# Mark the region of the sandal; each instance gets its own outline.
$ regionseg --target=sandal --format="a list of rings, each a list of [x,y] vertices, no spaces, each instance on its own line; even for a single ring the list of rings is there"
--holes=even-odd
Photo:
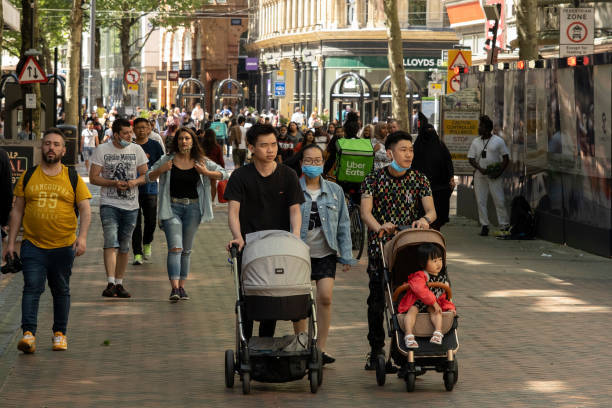
[[[408,334],[410,335],[406,335],[404,339],[406,347],[412,349],[418,348],[419,346],[415,339],[415,336],[412,334]]]
[[[434,331],[433,334],[433,335],[430,340],[430,342],[435,344],[440,345],[442,344],[443,336],[443,334],[442,333],[438,331]]]

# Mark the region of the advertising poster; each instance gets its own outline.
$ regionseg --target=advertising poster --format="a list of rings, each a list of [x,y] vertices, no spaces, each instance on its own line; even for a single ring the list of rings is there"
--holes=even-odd
[[[551,169],[571,173],[576,173],[578,167],[577,156],[575,109],[574,84],[574,71],[571,69],[559,69],[557,76],[557,85],[559,105],[560,127],[560,131],[558,134],[557,141],[553,143],[555,147],[555,150],[550,150],[549,159]]]
[[[516,78],[516,71],[505,71],[502,73],[506,85],[504,89],[503,97],[504,101],[503,108],[503,118],[501,131],[498,135],[504,139],[508,147],[512,139],[512,125],[514,121],[514,94]]]
[[[21,176],[26,170],[34,165],[34,146],[20,146],[0,145],[0,148],[4,149],[8,154],[11,170],[11,181],[13,188]]]
[[[548,119],[548,105],[549,93],[545,86],[548,72],[543,70],[531,70],[526,73],[527,77],[526,90],[526,163],[528,173],[538,172],[546,166],[547,147],[548,137],[546,129],[546,123]]]
[[[581,158],[590,157],[594,157],[595,153],[594,149],[595,145],[594,120],[594,102],[593,97],[594,93],[593,84],[593,66],[581,66],[574,69],[575,95],[575,111],[577,143],[576,150]]]
[[[593,68],[594,80],[593,82],[598,85],[594,88],[594,145],[595,156],[599,165],[603,171],[602,176],[608,179],[612,177],[611,165],[612,157],[612,65],[598,65]]]
[[[444,105],[443,139],[451,154],[456,175],[469,175],[473,174],[473,168],[469,163],[467,157],[468,151],[473,139],[478,136],[478,127],[480,112],[480,91],[476,88],[468,88],[444,97]]]

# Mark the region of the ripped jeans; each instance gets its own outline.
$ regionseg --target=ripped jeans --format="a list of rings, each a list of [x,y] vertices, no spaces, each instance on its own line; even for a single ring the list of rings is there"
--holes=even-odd
[[[173,218],[162,220],[162,228],[166,235],[168,250],[167,265],[169,280],[186,280],[190,269],[190,258],[193,242],[200,223],[201,216],[198,201],[190,204],[171,203],[171,207],[174,214]],[[182,249],[180,252],[172,251],[172,249]]]

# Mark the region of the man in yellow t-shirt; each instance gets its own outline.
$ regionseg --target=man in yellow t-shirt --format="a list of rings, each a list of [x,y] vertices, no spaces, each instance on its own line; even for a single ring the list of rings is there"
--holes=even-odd
[[[89,200],[91,195],[84,181],[77,175],[77,186],[73,189],[69,174],[69,169],[60,162],[66,152],[65,137],[60,129],[50,128],[44,134],[42,141],[42,162],[33,172],[24,189],[24,174],[20,177],[14,189],[15,203],[10,215],[8,244],[3,254],[13,253],[18,232],[23,222],[24,233],[20,251],[23,265],[24,285],[22,301],[22,329],[24,334],[17,348],[25,353],[32,353],[36,350],[35,339],[39,299],[45,288],[46,278],[54,299],[53,350],[67,350],[66,331],[70,305],[69,281],[74,258],[83,254],[86,249],[86,242],[91,216]],[[77,217],[75,211],[75,202],[80,215],[79,233],[77,237]]]

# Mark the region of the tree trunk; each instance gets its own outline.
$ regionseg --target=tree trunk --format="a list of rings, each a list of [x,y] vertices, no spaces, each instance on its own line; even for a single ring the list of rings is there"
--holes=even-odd
[[[536,25],[537,5],[536,0],[518,0],[517,7],[517,24],[519,51],[519,59],[524,60],[534,60],[538,59],[538,51]]]
[[[388,37],[388,61],[391,78],[392,112],[392,117],[398,121],[400,129],[404,130],[408,129],[409,120],[408,103],[406,97],[406,88],[405,71],[403,65],[403,47],[400,27],[398,15],[397,0],[383,0],[386,17],[386,22]]]
[[[129,42],[130,38],[130,31],[133,24],[132,18],[122,18],[119,33],[119,37],[121,48],[121,54],[123,70],[122,81],[122,98],[124,102],[124,106],[126,106],[129,99],[127,92],[127,86],[123,78],[125,78],[125,75],[130,68],[131,63],[130,56]]]
[[[4,23],[0,24],[0,50],[1,50],[5,49],[3,47],[3,31]],[[3,2],[0,0],[0,15],[4,16],[3,15]],[[0,77],[2,73],[2,71],[1,73],[2,61],[2,52],[0,51]]]
[[[81,0],[72,0],[71,22],[70,29],[70,46],[68,52],[69,70],[68,79],[66,85],[66,124],[70,124],[79,127],[79,92],[81,60],[80,49],[81,49],[83,22],[83,12],[81,8]]]

